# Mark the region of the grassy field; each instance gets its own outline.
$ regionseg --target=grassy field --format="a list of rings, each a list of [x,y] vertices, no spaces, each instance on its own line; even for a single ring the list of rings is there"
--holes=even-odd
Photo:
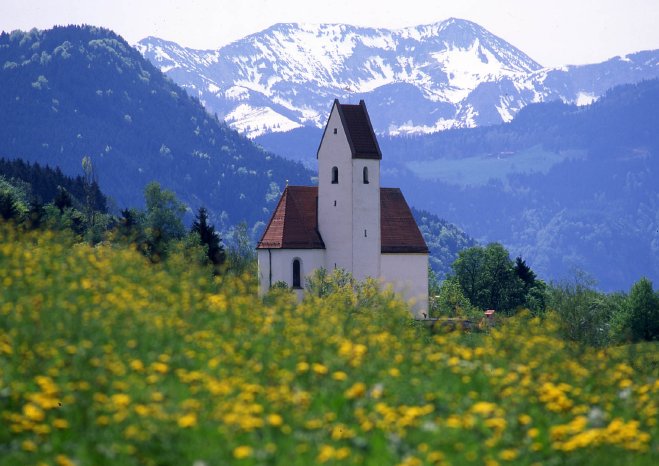
[[[183,254],[174,254],[166,264],[154,265],[132,250],[104,245],[92,248],[53,233],[20,234],[0,224],[0,465],[276,465],[344,464],[393,465],[599,464],[652,465],[659,463],[657,344],[647,345],[648,351],[594,350],[572,346],[557,337],[550,318],[543,322],[524,314],[487,333],[432,335],[411,321],[404,304],[368,285],[356,295],[345,290],[323,299],[309,297],[298,306],[288,293],[257,299],[254,276],[213,278],[208,272],[187,263]]]
[[[481,154],[463,158],[444,158],[428,161],[413,161],[406,164],[407,168],[420,178],[441,181],[462,186],[480,186],[485,185],[491,180],[499,180],[506,182],[508,175],[520,173],[547,173],[552,166],[565,160],[585,157],[585,152],[575,150],[565,151],[558,153],[546,150],[541,147],[537,146],[521,152],[510,154]]]

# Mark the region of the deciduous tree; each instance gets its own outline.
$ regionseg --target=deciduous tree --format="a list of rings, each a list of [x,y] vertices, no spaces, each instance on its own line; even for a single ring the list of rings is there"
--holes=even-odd
[[[629,299],[628,325],[633,341],[659,339],[659,299],[653,290],[652,282],[648,279],[644,277],[634,284],[630,292]]]

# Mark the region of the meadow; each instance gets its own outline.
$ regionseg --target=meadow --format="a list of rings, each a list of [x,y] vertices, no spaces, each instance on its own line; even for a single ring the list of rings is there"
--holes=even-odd
[[[539,144],[530,148],[513,153],[499,154],[480,154],[467,157],[457,158],[445,157],[427,161],[414,161],[406,163],[406,167],[418,177],[425,180],[436,180],[461,186],[485,186],[492,180],[499,180],[506,185],[509,176],[517,174],[546,173],[555,165],[566,160],[584,159],[586,155],[585,151],[575,150],[567,150],[556,152],[545,149]]]
[[[657,344],[596,350],[561,340],[549,313],[542,321],[525,312],[480,333],[435,334],[411,320],[405,304],[370,282],[355,291],[347,287],[323,298],[308,295],[300,305],[285,289],[259,299],[254,274],[225,273],[219,277],[191,263],[183,252],[173,252],[165,263],[153,264],[131,248],[103,243],[92,248],[63,233],[21,232],[0,223],[0,465],[267,465],[354,464],[377,465],[562,465],[601,464],[650,465],[659,463],[659,372],[656,355]]]

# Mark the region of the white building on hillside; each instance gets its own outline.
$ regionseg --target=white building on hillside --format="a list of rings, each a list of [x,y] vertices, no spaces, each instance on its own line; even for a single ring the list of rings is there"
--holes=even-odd
[[[343,268],[360,281],[368,277],[378,278],[394,287],[405,298],[413,301],[413,312],[417,318],[428,311],[428,248],[399,188],[380,188],[380,163],[382,155],[363,100],[357,105],[341,104],[335,99],[317,154],[319,181],[318,187],[287,186],[257,247],[260,292],[265,293],[276,281],[282,281],[298,291],[300,297],[305,284],[305,278],[321,267],[328,269]]]

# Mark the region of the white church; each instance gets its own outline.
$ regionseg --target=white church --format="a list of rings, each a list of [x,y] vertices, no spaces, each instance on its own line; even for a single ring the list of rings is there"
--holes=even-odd
[[[428,308],[428,248],[399,188],[380,188],[380,163],[382,155],[363,100],[357,105],[342,104],[335,100],[317,152],[319,181],[317,187],[287,185],[257,247],[259,282],[259,292],[264,295],[277,281],[284,281],[301,296],[305,285],[305,279],[321,266],[329,271],[339,267],[351,273],[356,279],[377,278],[385,285],[391,284],[396,292],[411,303],[414,316],[420,319]]]

